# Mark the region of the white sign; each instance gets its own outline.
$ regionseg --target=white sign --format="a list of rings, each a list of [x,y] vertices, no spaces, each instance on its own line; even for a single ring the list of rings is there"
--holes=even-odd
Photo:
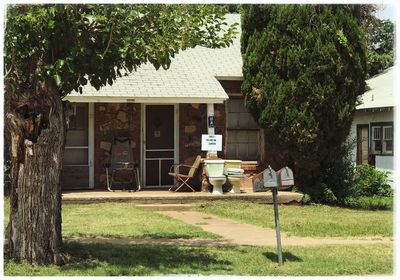
[[[202,134],[202,141],[201,150],[204,151],[222,151],[222,135],[210,135]]]

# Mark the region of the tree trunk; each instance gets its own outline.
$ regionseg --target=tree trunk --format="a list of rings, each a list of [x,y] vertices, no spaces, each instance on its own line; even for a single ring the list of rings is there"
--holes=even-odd
[[[32,92],[28,94],[29,98],[8,101],[9,108],[6,112],[6,128],[10,131],[11,143],[12,178],[10,200],[10,222],[8,228],[8,250],[9,256],[19,262],[41,264],[61,264],[63,260],[60,247],[62,243],[61,228],[61,189],[59,179],[62,166],[63,151],[65,140],[65,122],[63,104],[56,89],[47,85],[40,85]]]

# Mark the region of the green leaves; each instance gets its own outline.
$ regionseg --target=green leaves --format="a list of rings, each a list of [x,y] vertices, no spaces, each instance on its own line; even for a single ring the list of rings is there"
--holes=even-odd
[[[61,81],[61,76],[57,74],[53,76],[56,86],[58,87],[61,85],[62,79]]]
[[[7,83],[12,83],[17,88],[23,84],[35,83],[38,79],[54,83],[59,89],[61,98],[74,90],[80,90],[83,85],[91,84],[97,89],[108,84],[112,85],[117,76],[122,76],[121,71],[132,72],[143,63],[150,62],[157,68],[168,69],[173,56],[181,50],[199,45],[209,47],[223,47],[229,45],[236,33],[236,26],[228,26],[224,21],[224,9],[217,5],[135,5],[129,4],[109,5],[87,4],[71,5],[63,4],[47,5],[9,5],[7,11],[7,21],[5,33],[5,65],[8,70],[12,64],[14,70],[7,79]]]

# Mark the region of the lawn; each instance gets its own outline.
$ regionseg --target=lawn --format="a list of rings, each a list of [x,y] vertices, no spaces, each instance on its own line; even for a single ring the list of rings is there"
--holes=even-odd
[[[216,238],[217,236],[196,227],[151,211],[140,209],[129,203],[101,203],[97,204],[64,204],[62,212],[64,245],[63,252],[70,258],[65,266],[34,266],[18,264],[8,259],[4,260],[4,275],[110,276],[115,275],[169,275],[173,274],[218,275],[250,275],[259,276],[290,275],[294,276],[315,275],[388,275],[393,274],[393,244],[299,246],[283,246],[285,264],[281,268],[277,264],[276,248],[256,246],[187,246],[163,245],[157,244],[157,238]],[[392,232],[392,211],[369,211],[353,210],[322,206],[294,206],[280,205],[280,212],[282,231],[304,236],[369,236],[373,235],[390,236]],[[215,202],[201,206],[200,210],[267,227],[273,227],[273,206],[244,202]],[[154,244],[149,245],[137,244],[93,244],[77,243],[67,239],[74,236],[141,237],[154,238]],[[7,223],[9,211],[9,201],[5,201],[5,222]]]
[[[374,236],[393,236],[393,211],[385,211],[357,210],[321,205],[309,205],[305,206],[285,205],[279,205],[279,213],[281,228],[283,232],[299,236],[322,237],[351,237]],[[268,228],[274,228],[274,218],[273,205],[269,205],[249,202],[234,202],[217,201],[210,203],[206,203],[200,206],[197,210],[246,223],[257,225]]]
[[[290,275],[294,276],[309,275],[388,275],[393,274],[393,249],[391,245],[347,245],[300,247],[285,247],[283,255],[285,262],[281,268],[277,264],[276,247],[254,247],[250,246],[218,247],[205,246],[201,247],[156,245],[122,245],[100,244],[84,244],[69,242],[64,245],[64,251],[70,256],[72,261],[66,265],[60,267],[54,266],[40,266],[18,265],[11,261],[5,260],[4,274],[8,276],[15,275],[61,275],[88,276],[147,275],[169,275],[173,274],[198,275],[250,275],[259,276]]]
[[[62,207],[62,234],[64,238],[77,237],[137,237],[160,238],[216,238],[217,235],[203,230],[199,227],[187,224],[178,220],[153,212],[138,208],[129,203],[99,203],[97,204],[64,204]],[[7,225],[9,217],[9,201],[5,201],[4,214],[5,225]]]

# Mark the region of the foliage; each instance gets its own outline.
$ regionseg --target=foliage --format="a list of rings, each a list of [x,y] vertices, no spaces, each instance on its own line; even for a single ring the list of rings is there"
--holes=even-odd
[[[345,238],[349,237],[372,236],[393,236],[393,211],[378,211],[358,210],[317,204],[305,205],[307,206],[285,205],[279,205],[279,213],[281,224],[281,230],[286,233],[298,236],[327,237],[341,237]],[[214,201],[204,204],[198,208],[200,211],[245,223],[273,229],[275,227],[274,220],[274,209],[272,204],[263,204],[241,201],[232,202],[222,201]]]
[[[294,167],[299,187],[303,189],[307,186],[316,186],[319,182],[326,184],[321,177],[324,172],[334,164],[329,162],[335,159],[348,135],[358,97],[363,94],[365,87],[366,65],[366,49],[362,31],[352,13],[351,9],[345,6],[317,5],[252,5],[243,7],[242,24],[242,47],[244,80],[241,88],[245,95],[246,105],[260,126],[264,128],[267,138],[285,158],[283,164]],[[329,194],[330,187],[326,189]]]
[[[314,246],[285,246],[283,250],[284,266],[277,266],[276,248],[272,247],[240,246],[199,246],[195,247],[191,246],[124,244],[83,244],[72,242],[66,242],[64,248],[73,261],[62,267],[52,266],[32,266],[24,264],[18,264],[5,258],[4,263],[4,275],[9,276],[50,276],[54,275],[63,276],[133,276],[194,275],[219,275],[266,276],[279,275],[283,276],[338,275],[380,275],[393,273],[393,246],[389,244]]]
[[[74,90],[82,93],[83,86],[90,85],[97,89],[108,84],[112,85],[116,78],[134,71],[143,63],[151,63],[156,69],[169,67],[172,57],[181,50],[199,45],[209,47],[224,47],[230,44],[235,33],[236,26],[228,26],[224,20],[225,12],[223,8],[215,5],[156,5],[144,4],[140,5],[128,4],[109,5],[91,4],[44,4],[32,5],[7,5],[4,48],[4,68],[6,128],[10,136],[12,155],[11,211],[9,240],[11,257],[19,261],[34,263],[63,263],[63,258],[60,251],[61,239],[61,191],[59,180],[65,141],[66,120],[70,114],[69,105],[62,102],[62,98]],[[31,235],[32,227],[36,229]]]
[[[132,72],[142,63],[151,62],[158,70],[159,66],[168,69],[172,57],[181,50],[199,45],[211,47],[223,47],[230,44],[236,32],[234,26],[228,27],[224,20],[224,9],[216,5],[136,5],[129,4],[113,5],[84,4],[74,5],[10,5],[7,9],[7,18],[5,34],[5,64],[7,93],[41,81],[49,81],[56,85],[62,98],[73,90],[82,92],[82,86],[89,83],[97,89],[108,84],[112,85],[114,80],[127,72]]]
[[[352,208],[370,210],[392,210],[393,208],[393,197],[389,197],[379,196],[373,195],[375,196],[368,196],[350,197],[346,198],[343,204],[347,207]]]
[[[310,200],[317,203],[324,203],[332,205],[342,205],[345,198],[354,194],[355,185],[354,184],[354,164],[351,158],[354,145],[354,142],[345,142],[341,147],[337,154],[333,155],[330,161],[323,162],[324,166],[321,171],[321,175],[318,181],[313,185],[308,185],[303,188],[310,196]]]
[[[367,47],[368,45],[367,58],[368,72],[369,78],[380,73],[384,70],[394,65],[394,23],[389,20],[384,20],[376,19],[375,23],[368,26]]]
[[[378,170],[373,166],[366,164],[363,164],[356,166],[355,171],[354,183],[355,185],[355,192],[353,196],[375,196],[389,197],[393,196],[393,191],[388,183],[387,179],[388,177],[387,172]]]

